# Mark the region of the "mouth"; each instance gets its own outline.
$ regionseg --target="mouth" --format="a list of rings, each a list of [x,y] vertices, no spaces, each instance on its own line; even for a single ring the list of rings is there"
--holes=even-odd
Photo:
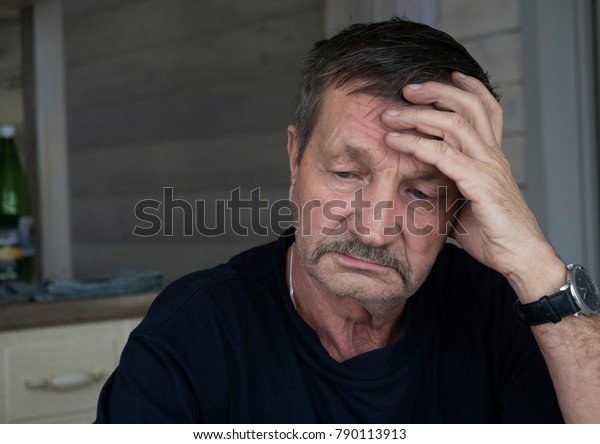
[[[377,263],[368,261],[362,258],[360,258],[341,253],[334,253],[339,261],[344,265],[351,268],[356,268],[373,271],[380,271],[385,270],[391,268]]]

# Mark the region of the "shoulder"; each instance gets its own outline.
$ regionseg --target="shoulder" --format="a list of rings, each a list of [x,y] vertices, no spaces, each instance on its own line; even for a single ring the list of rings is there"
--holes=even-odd
[[[253,286],[263,286],[265,282],[273,279],[278,267],[277,254],[278,241],[252,248],[235,256],[228,262],[209,269],[197,271],[180,277],[167,286],[156,298],[136,332],[154,336],[156,332],[170,326],[178,330],[184,325],[193,325],[196,330],[208,321],[212,322],[219,312],[243,311],[247,300],[248,289]]]

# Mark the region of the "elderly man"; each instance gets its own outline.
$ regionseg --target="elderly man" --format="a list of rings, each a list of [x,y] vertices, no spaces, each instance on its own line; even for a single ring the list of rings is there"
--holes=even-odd
[[[101,391],[97,422],[286,422],[521,422],[600,421],[600,326],[598,289],[580,266],[566,266],[545,239],[517,187],[501,148],[502,112],[485,73],[464,48],[447,35],[424,25],[397,19],[388,22],[352,26],[331,39],[317,43],[302,65],[303,77],[295,123],[287,129],[291,177],[290,198],[296,222],[294,231],[272,243],[242,253],[223,266],[187,275],[169,286],[156,300],[142,324],[131,334],[119,366]],[[446,243],[450,234],[462,248]]]

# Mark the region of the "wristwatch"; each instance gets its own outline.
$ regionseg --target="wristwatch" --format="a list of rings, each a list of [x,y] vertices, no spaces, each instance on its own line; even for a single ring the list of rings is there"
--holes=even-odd
[[[567,284],[560,288],[559,292],[549,296],[544,296],[538,301],[522,305],[518,300],[514,305],[514,312],[517,319],[521,324],[531,326],[550,322],[557,323],[564,317],[570,315],[578,316],[583,315],[597,315],[600,311],[600,293],[598,287],[589,275],[585,268],[576,264],[567,264],[568,274]]]

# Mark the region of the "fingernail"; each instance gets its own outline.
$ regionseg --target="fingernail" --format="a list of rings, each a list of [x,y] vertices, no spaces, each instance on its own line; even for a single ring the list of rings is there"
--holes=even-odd
[[[405,85],[409,88],[415,90],[419,89],[423,86],[420,84],[407,84],[409,85]]]
[[[393,117],[398,116],[400,114],[400,110],[394,109],[388,109],[390,110],[386,110],[386,114]]]
[[[395,137],[393,138],[400,136],[401,134],[397,132],[389,132],[388,135],[390,137]]]
[[[466,75],[462,73],[457,71],[458,78],[459,77],[463,79],[465,79],[467,76]]]

